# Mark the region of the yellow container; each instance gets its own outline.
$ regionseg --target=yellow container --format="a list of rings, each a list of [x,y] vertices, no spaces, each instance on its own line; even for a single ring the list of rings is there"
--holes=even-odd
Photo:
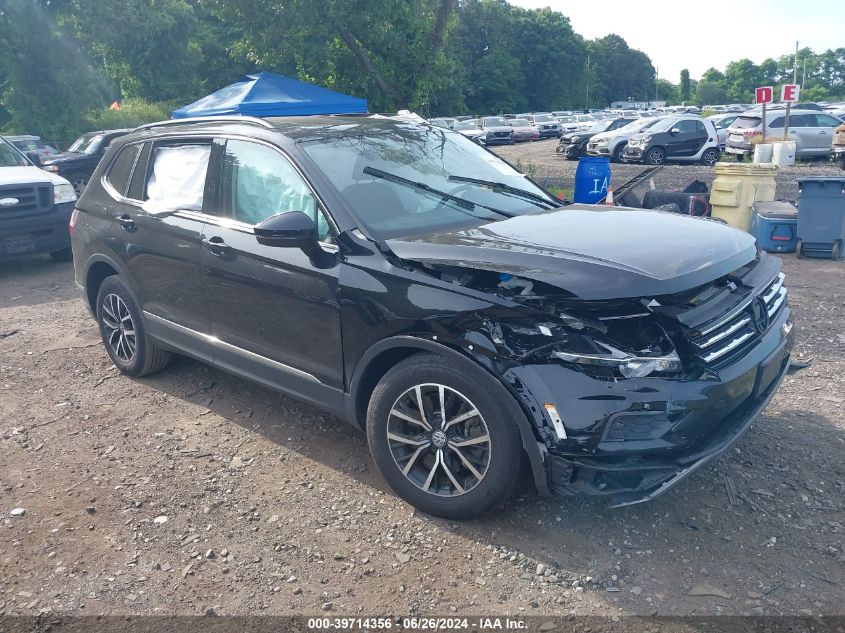
[[[774,201],[776,188],[774,176],[778,168],[775,164],[751,164],[718,162],[715,166],[716,176],[711,187],[710,201],[713,217],[722,219],[729,224],[749,232],[751,218],[751,207],[756,202]]]

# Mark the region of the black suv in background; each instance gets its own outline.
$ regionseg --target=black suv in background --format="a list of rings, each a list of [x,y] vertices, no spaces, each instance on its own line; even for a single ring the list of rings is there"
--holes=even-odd
[[[574,160],[587,154],[587,147],[590,140],[597,135],[602,133],[619,129],[635,121],[635,118],[624,118],[606,119],[596,122],[592,127],[585,131],[568,133],[561,136],[556,152],[563,153],[566,158],[570,160]]]
[[[112,140],[128,133],[129,129],[110,130],[90,132],[82,135],[71,144],[66,152],[54,154],[44,157],[40,160],[40,164],[43,169],[58,174],[72,183],[78,195],[82,193],[96,167]]]
[[[163,369],[171,352],[186,354],[329,411],[365,431],[377,466],[397,494],[424,511],[447,517],[468,517],[492,508],[512,494],[526,463],[541,493],[609,495],[614,506],[643,502],[666,491],[735,443],[771,398],[789,367],[792,323],[780,261],[758,250],[751,235],[711,220],[642,210],[574,205],[566,207],[494,154],[456,132],[399,118],[377,116],[187,119],[143,127],[113,142],[80,200],[71,222],[76,281],[98,322],[105,349],[120,372],[133,377]]]

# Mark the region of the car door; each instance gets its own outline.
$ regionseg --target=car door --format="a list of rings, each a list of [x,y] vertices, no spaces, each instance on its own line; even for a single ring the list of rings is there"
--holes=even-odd
[[[818,155],[827,155],[832,145],[835,128],[842,124],[842,121],[830,115],[818,113],[814,115],[816,122],[816,147]]]
[[[676,122],[672,127],[667,140],[666,149],[667,157],[687,157],[696,153],[698,147],[700,147],[700,136],[696,127],[696,121],[688,119],[684,119]]]
[[[127,151],[138,151],[132,180],[125,193],[112,187],[111,195],[117,202],[113,212],[114,223],[109,242],[122,261],[143,312],[148,329],[156,337],[208,362],[212,362],[211,347],[207,339],[209,325],[207,308],[198,270],[204,217],[206,175],[212,139],[173,139],[159,142],[129,145],[122,149],[109,169],[107,177],[120,166]]]
[[[221,220],[205,225],[201,262],[212,327],[215,364],[309,400],[327,399],[342,394],[343,372],[338,281],[340,260],[329,218],[318,198],[288,156],[275,146],[255,140],[229,138],[216,141],[218,188],[215,196]],[[271,215],[301,210],[312,216],[318,225],[321,243],[315,251],[306,253],[301,248],[263,245],[257,241],[253,227]]]
[[[796,142],[796,154],[800,156],[811,156],[818,153],[818,135],[816,125],[815,115],[811,114],[791,114],[789,121],[789,126],[787,130],[787,139]]]

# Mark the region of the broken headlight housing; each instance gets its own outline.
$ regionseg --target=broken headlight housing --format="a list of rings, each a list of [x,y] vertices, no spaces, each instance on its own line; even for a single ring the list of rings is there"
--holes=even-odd
[[[634,378],[645,377],[655,373],[668,374],[678,373],[683,367],[676,351],[659,356],[638,356],[624,352],[607,344],[596,341],[597,345],[605,349],[607,353],[599,354],[575,353],[557,350],[551,352],[552,356],[567,362],[571,362],[581,365],[592,365],[616,369],[624,378]]]

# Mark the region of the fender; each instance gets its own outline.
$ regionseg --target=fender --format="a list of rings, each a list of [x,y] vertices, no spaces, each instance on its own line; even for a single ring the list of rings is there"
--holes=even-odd
[[[386,351],[399,348],[413,348],[438,354],[454,360],[458,363],[469,362],[490,380],[491,388],[502,389],[507,393],[503,400],[510,418],[515,421],[520,432],[523,447],[529,460],[535,485],[539,493],[544,496],[550,495],[547,479],[545,445],[538,440],[531,425],[528,415],[503,381],[469,356],[436,341],[409,335],[401,335],[388,338],[378,341],[363,354],[356,365],[350,384],[347,402],[347,419],[356,420],[355,407],[359,393],[361,377],[366,373],[366,369],[377,356]]]
[[[83,291],[83,295],[86,305],[91,313],[91,306],[88,297],[86,284],[91,268],[96,264],[101,262],[107,264],[114,269],[129,282],[131,288],[134,284],[134,277],[127,271],[118,258],[111,253],[105,253],[99,252],[87,257],[83,266],[81,280],[77,280],[77,284]]]

